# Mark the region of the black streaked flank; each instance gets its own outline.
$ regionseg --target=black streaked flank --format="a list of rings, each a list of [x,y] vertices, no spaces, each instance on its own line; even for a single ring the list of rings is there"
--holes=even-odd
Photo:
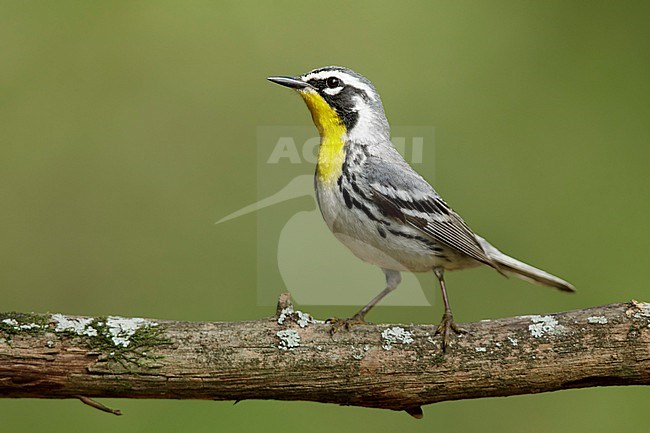
[[[353,205],[364,212],[368,218],[374,221],[378,222],[380,221],[370,210],[367,206],[361,203],[357,200],[353,198]]]
[[[399,231],[399,230],[392,229],[388,228],[389,232],[394,235],[410,239],[419,241],[427,246],[428,249],[435,253],[442,253],[443,249],[430,239],[417,235],[413,235]]]
[[[359,188],[356,182],[352,181],[350,181],[350,184],[355,193],[359,194],[361,197],[366,198]]]
[[[350,196],[348,191],[346,189],[342,188],[341,190],[346,206],[350,209],[352,208],[353,204]]]

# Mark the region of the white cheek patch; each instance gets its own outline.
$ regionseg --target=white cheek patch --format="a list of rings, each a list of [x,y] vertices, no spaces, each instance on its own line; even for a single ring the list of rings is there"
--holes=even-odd
[[[361,96],[355,95],[353,98],[355,110],[358,116],[358,119],[355,127],[348,132],[348,136],[351,140],[364,142],[376,138],[384,139],[384,132],[380,117],[378,115],[375,111]]]
[[[343,87],[341,85],[340,87],[332,88],[327,88],[323,89],[323,92],[329,95],[336,95],[342,91],[343,89]]]

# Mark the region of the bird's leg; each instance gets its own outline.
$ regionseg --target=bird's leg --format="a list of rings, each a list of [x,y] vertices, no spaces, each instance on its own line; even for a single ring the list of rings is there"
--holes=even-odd
[[[435,335],[441,334],[442,338],[442,349],[444,353],[449,345],[449,338],[452,331],[459,335],[468,332],[460,327],[453,321],[453,316],[449,304],[443,274],[444,270],[440,268],[434,268],[434,273],[438,279],[441,287],[442,294],[445,310],[441,321],[436,330]]]
[[[382,299],[389,293],[395,289],[401,281],[401,276],[399,271],[397,271],[386,269],[382,269],[386,276],[386,288],[376,296],[365,306],[354,315],[348,319],[330,318],[327,322],[331,324],[330,332],[331,336],[342,328],[349,330],[351,326],[359,324],[366,324],[365,315]]]
[[[345,319],[335,318],[331,318],[326,321],[331,324],[330,333],[332,335],[342,329],[349,330],[351,326],[368,323],[365,320],[365,316],[371,308],[390,292],[389,288],[387,287],[370,301],[370,302],[350,318]]]

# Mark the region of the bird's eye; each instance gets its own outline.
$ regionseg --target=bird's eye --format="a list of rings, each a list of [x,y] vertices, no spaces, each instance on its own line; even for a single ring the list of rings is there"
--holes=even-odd
[[[335,77],[330,77],[326,79],[326,84],[328,88],[336,88],[341,86],[341,81],[339,78]]]

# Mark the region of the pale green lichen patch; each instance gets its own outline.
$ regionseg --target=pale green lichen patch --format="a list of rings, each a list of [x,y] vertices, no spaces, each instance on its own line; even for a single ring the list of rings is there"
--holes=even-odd
[[[107,358],[121,363],[132,362],[139,365],[150,364],[150,361],[162,358],[153,349],[163,345],[167,345],[172,343],[165,335],[164,327],[155,322],[140,318],[125,318],[114,316],[94,318],[68,316],[61,314],[42,315],[18,313],[1,313],[0,318],[0,338],[10,343],[14,338],[22,333],[33,335],[47,335],[46,347],[55,347],[55,335],[62,339],[69,337],[77,339],[77,343],[101,354]]]
[[[91,337],[99,335],[97,331],[92,325],[95,319],[91,318],[70,318],[61,314],[54,314],[50,317],[55,325],[54,331],[59,333],[64,332],[74,334],[81,336],[87,336]]]
[[[85,338],[87,345],[93,349],[100,351],[108,360],[116,361],[124,366],[129,362],[144,367],[156,367],[155,361],[164,357],[156,352],[159,347],[173,344],[165,335],[164,327],[155,322],[139,318],[125,318],[113,316],[103,318],[96,318],[93,325],[99,334],[95,337]]]
[[[587,318],[587,322],[590,324],[607,324],[608,322],[607,318],[603,316],[591,316]]]
[[[404,329],[400,327],[393,327],[385,330],[381,333],[382,345],[383,350],[391,350],[393,344],[400,344],[405,345],[410,344],[414,342],[413,335],[411,332]]]
[[[101,340],[102,345],[118,348],[126,348],[132,345],[132,341],[137,334],[158,327],[157,323],[152,321],[140,318],[126,318],[115,316],[109,316],[106,318],[80,318],[70,317],[60,314],[52,314],[51,319],[54,325],[54,332],[85,337],[98,337],[97,340]]]
[[[300,336],[297,330],[293,329],[289,329],[287,330],[282,330],[277,332],[276,335],[280,340],[278,347],[278,349],[285,350],[292,350],[300,346]]]
[[[486,352],[487,350],[487,348],[485,347],[475,347],[475,351],[478,352]]]
[[[131,339],[139,329],[158,327],[157,323],[141,318],[125,318],[113,316],[109,316],[106,321],[106,329],[109,337],[116,346],[127,347],[131,344]]]
[[[30,334],[41,333],[49,329],[48,326],[49,316],[43,315],[19,313],[2,313],[0,316],[0,337],[4,338],[7,341],[11,341],[12,337],[24,333]]]
[[[530,332],[533,337],[538,338],[545,336],[561,335],[565,333],[565,327],[559,324],[557,320],[551,316],[546,316],[532,315],[534,316],[529,316],[530,320],[534,323],[528,326]]]
[[[69,317],[61,314],[53,314],[50,321],[54,327],[55,334],[81,338],[86,346],[103,354],[106,358],[123,364],[128,363],[134,363],[141,366],[150,365],[152,361],[159,359],[162,356],[151,354],[152,350],[159,346],[171,344],[170,340],[165,337],[163,328],[156,322],[140,318],[126,318],[115,316],[92,318]]]
[[[302,329],[313,323],[324,323],[324,321],[318,320],[313,318],[310,314],[297,310],[294,311],[293,306],[284,307],[278,316],[277,323],[281,325],[285,323],[287,319],[291,319],[297,323]]]
[[[16,320],[12,318],[7,318],[2,320],[2,323],[12,329],[18,331],[41,329],[41,325],[34,323],[20,323]]]

